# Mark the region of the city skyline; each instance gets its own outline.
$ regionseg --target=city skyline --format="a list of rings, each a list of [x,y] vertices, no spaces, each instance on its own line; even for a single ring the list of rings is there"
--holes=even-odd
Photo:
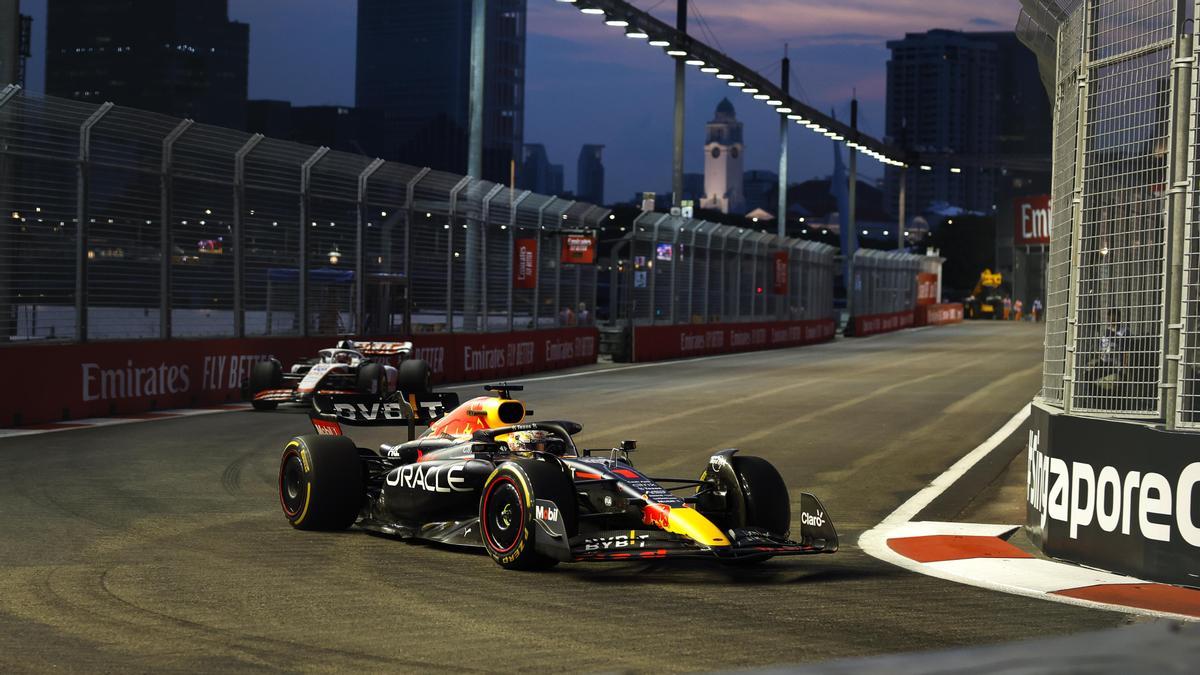
[[[605,164],[610,170],[605,192],[610,201],[625,201],[642,190],[659,190],[670,182],[673,66],[668,58],[642,42],[623,39],[615,30],[561,2],[528,0],[528,18],[525,141],[544,145],[552,162],[566,164],[565,184],[576,184],[574,157],[582,143],[605,144]],[[876,136],[883,134],[887,40],[902,38],[904,33],[939,28],[955,30],[1012,30],[1019,8],[1017,0],[966,3],[934,0],[756,0],[753,12],[746,12],[746,3],[705,1],[693,4],[691,33],[769,77],[777,78],[785,41],[791,49],[794,94],[814,106],[848,118],[849,100],[857,89],[862,129]],[[230,19],[251,24],[250,99],[287,99],[298,105],[354,105],[357,4],[354,0],[230,0]],[[686,172],[702,172],[704,128],[716,103],[731,90],[690,68],[688,76]],[[776,115],[764,106],[736,97],[740,117],[746,124],[746,170],[778,170]],[[791,174],[794,182],[830,174],[829,142],[797,127],[790,135]],[[23,0],[23,12],[34,15],[34,57],[30,64],[30,89],[44,89],[45,0]],[[634,4],[672,22],[674,3],[639,0]],[[873,179],[883,176],[881,166],[869,160],[859,163],[862,176]]]

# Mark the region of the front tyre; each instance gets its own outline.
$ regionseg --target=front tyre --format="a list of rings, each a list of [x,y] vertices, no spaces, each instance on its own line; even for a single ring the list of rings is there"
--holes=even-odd
[[[732,457],[717,477],[726,493],[722,506],[709,499],[702,500],[699,507],[702,512],[709,508],[720,509],[710,518],[724,530],[747,528],[760,529],[785,538],[789,536],[791,516],[790,500],[787,486],[780,474],[770,462],[759,457],[738,455]],[[752,565],[767,561],[771,556],[765,554],[723,561],[732,565]],[[702,476],[702,480],[710,477],[707,469]]]
[[[480,520],[481,536],[485,548],[496,563],[505,569],[522,570],[546,569],[557,564],[557,560],[537,551],[535,544],[539,534],[535,520],[535,499],[552,502],[558,507],[556,517],[562,519],[568,537],[577,532],[577,504],[572,483],[557,464],[538,460],[516,460],[503,463],[494,471],[485,484],[480,501]]]
[[[303,530],[344,530],[353,525],[362,507],[365,495],[362,464],[357,447],[349,438],[342,436],[326,436],[313,434],[294,438],[285,446],[281,459],[278,485],[281,504],[285,516],[293,527]]]

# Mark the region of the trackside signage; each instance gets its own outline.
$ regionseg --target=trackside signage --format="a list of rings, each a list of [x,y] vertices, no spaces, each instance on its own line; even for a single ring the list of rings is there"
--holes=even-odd
[[[836,328],[831,319],[825,320],[732,324],[679,325],[663,326],[639,326],[634,328],[634,346],[633,361],[638,362],[805,345],[833,339]]]
[[[1017,198],[1014,202],[1014,244],[1018,246],[1039,245],[1048,245],[1050,241],[1051,211],[1049,195],[1040,195]]]
[[[333,345],[335,337],[312,338],[266,338],[116,342],[11,346],[0,349],[0,365],[13,382],[31,384],[0,389],[0,427],[113,415],[136,414],[154,410],[222,404],[241,400],[241,387],[256,362],[275,357],[286,367]],[[568,329],[487,334],[418,334],[412,338],[416,356],[429,362],[436,383],[514,376],[596,362],[599,335],[594,327]]]
[[[1027,526],[1033,539],[1047,554],[1073,562],[1158,581],[1200,586],[1200,452],[1200,441],[1195,434],[1172,433],[1137,424],[1067,416],[1034,405],[1032,425],[1026,440]]]
[[[943,325],[963,322],[964,316],[963,304],[928,304],[926,305],[919,305],[915,311],[915,326]]]
[[[913,326],[915,321],[915,314],[913,310],[884,314],[865,315],[853,317],[853,332],[847,334],[855,337],[863,337],[905,329]]]

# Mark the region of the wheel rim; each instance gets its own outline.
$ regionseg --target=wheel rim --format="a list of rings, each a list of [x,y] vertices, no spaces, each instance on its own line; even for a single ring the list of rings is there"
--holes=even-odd
[[[520,492],[511,478],[503,476],[493,482],[485,496],[483,508],[483,525],[484,535],[489,547],[495,552],[501,554],[511,551],[521,539],[525,525],[525,509]]]
[[[290,518],[296,516],[302,509],[306,496],[304,470],[302,461],[298,453],[294,451],[290,451],[283,461],[280,474],[279,488],[281,501],[285,514]]]

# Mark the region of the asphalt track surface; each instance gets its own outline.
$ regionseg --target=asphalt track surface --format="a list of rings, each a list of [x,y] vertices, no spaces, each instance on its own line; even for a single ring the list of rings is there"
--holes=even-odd
[[[1034,395],[1040,382],[1041,326],[985,322],[831,344],[530,381],[524,394],[537,419],[566,418],[584,422],[581,445],[607,448],[625,438],[638,438],[637,464],[652,475],[697,475],[712,450],[735,446],[775,462],[792,490],[795,522],[800,488],[819,495],[840,531],[843,548],[838,554],[774,560],[755,570],[732,570],[704,562],[566,564],[546,573],[504,572],[483,554],[397,541],[356,531],[331,534],[293,531],[282,517],[275,489],[280,448],[291,435],[310,432],[304,413],[232,413],[0,439],[0,671],[88,670],[221,671],[229,670],[684,671],[744,668],[993,643],[1118,626],[1127,616],[1000,594],[909,573],[872,558],[855,548],[856,538],[990,434]],[[355,438],[364,446],[388,439],[379,429]]]

